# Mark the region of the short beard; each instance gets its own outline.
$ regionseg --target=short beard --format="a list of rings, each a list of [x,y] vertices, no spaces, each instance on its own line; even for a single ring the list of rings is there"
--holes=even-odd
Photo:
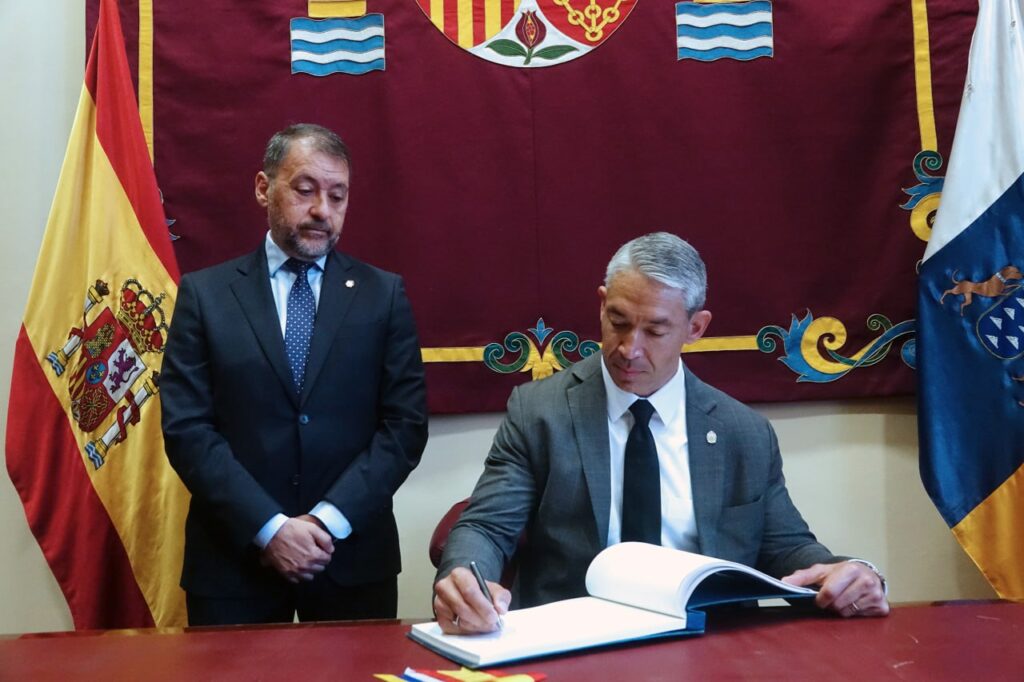
[[[287,251],[297,256],[298,258],[309,261],[314,261],[326,255],[334,248],[338,241],[340,235],[333,235],[323,247],[319,248],[313,248],[303,243],[299,238],[300,230],[305,227],[312,226],[312,223],[305,223],[298,226],[295,232],[287,236],[286,241]]]

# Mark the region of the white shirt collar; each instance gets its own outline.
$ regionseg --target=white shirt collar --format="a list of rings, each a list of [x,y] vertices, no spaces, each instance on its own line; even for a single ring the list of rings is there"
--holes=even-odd
[[[275,277],[278,271],[290,257],[274,242],[268,229],[265,239],[265,248],[267,259],[269,274],[271,278]],[[324,272],[327,256],[326,254],[313,262],[322,271]]]
[[[683,363],[680,358],[677,370],[667,383],[646,399],[651,403],[663,423],[671,422],[675,418],[678,411],[685,401],[685,387]],[[634,394],[623,390],[614,383],[606,367],[602,356],[601,365],[602,375],[606,391],[608,416],[614,422],[621,418],[629,408],[640,397]]]

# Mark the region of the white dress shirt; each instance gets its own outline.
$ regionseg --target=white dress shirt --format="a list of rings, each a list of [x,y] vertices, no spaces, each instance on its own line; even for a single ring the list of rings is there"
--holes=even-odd
[[[678,370],[662,388],[646,398],[655,408],[649,426],[655,442],[659,460],[661,499],[661,541],[663,546],[690,551],[697,551],[698,541],[691,486],[686,422],[684,370],[680,359]],[[610,454],[611,500],[607,546],[621,542],[623,474],[626,440],[635,420],[629,408],[638,396],[620,389],[613,381],[602,359],[601,368],[607,396],[607,412]]]
[[[282,267],[289,258],[272,239],[268,230],[265,240],[265,246],[271,287],[283,337],[285,333],[287,318],[287,299],[297,274]],[[334,538],[341,539],[348,537],[352,531],[351,524],[336,506],[326,501],[321,501],[309,512],[323,523]],[[264,548],[289,518],[283,514],[279,513],[268,520],[253,540],[260,548]],[[314,261],[315,267],[309,268],[307,276],[317,306],[322,288],[324,267],[327,259],[326,255]]]

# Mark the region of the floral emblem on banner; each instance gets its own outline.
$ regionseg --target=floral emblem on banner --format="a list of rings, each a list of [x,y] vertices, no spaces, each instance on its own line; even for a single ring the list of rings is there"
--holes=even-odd
[[[455,44],[476,56],[498,64],[520,68],[531,68],[557,65],[583,56],[604,42],[625,21],[637,0],[458,0],[416,0],[433,25]]]
[[[911,229],[922,242],[930,241],[932,227],[941,197],[944,184],[944,176],[932,175],[931,172],[941,169],[943,162],[942,156],[934,150],[923,150],[916,155],[913,161],[913,170],[919,184],[903,190],[910,198],[900,207],[911,212]]]
[[[67,377],[72,417],[82,431],[93,434],[114,414],[113,423],[85,446],[85,453],[96,470],[101,467],[110,448],[128,437],[128,426],[140,422],[142,405],[156,395],[159,372],[150,370],[144,356],[163,352],[167,329],[162,303],[165,295],[153,296],[137,279],[126,279],[121,287],[119,303],[116,310],[100,305],[111,292],[108,283],[98,279],[87,291],[83,312],[83,328],[73,327],[69,332],[67,342],[60,348],[49,353],[46,358],[56,376],[61,377],[70,369]],[[86,323],[91,313],[98,309],[91,322]]]
[[[839,379],[855,369],[874,365],[885,359],[894,343],[902,337],[910,337],[901,346],[901,358],[910,368],[915,368],[916,360],[915,320],[908,320],[894,325],[888,318],[879,314],[871,315],[867,321],[868,329],[882,334],[848,357],[838,351],[846,344],[848,335],[845,325],[835,317],[816,318],[808,311],[802,319],[792,316],[789,330],[777,325],[764,326],[757,334],[758,349],[768,354],[776,350],[778,344],[773,337],[777,337],[783,342],[784,356],[778,359],[798,376],[797,382],[828,383]]]
[[[523,58],[522,66],[528,66],[534,57],[547,60],[554,60],[579,49],[570,45],[555,45],[539,48],[546,38],[547,30],[545,25],[532,10],[523,13],[515,29],[515,34],[518,41],[503,39],[494,40],[487,44],[487,48],[503,56]]]
[[[532,371],[532,380],[542,379],[573,364],[576,360],[571,359],[566,353],[578,353],[580,360],[600,350],[598,342],[590,340],[581,341],[576,333],[568,331],[555,332],[552,328],[546,326],[544,321],[541,317],[535,327],[528,330],[535,339],[536,343],[523,333],[516,331],[506,335],[503,344],[495,343],[488,344],[484,349],[484,364],[492,371],[503,374]],[[508,363],[500,362],[505,358],[506,352],[519,354]],[[554,333],[549,344],[544,343]]]

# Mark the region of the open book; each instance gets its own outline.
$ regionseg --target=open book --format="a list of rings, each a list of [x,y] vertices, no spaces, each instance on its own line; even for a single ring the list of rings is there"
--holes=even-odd
[[[782,597],[789,599],[815,596],[815,590],[789,585],[745,565],[654,545],[628,542],[607,547],[593,559],[586,575],[586,587],[590,596],[559,601],[536,607],[511,611],[504,617],[504,629],[490,634],[464,636],[444,634],[436,622],[415,624],[409,634],[413,640],[463,665],[477,667],[609,644],[648,638],[699,634],[704,631],[705,615],[701,608],[733,602]]]

